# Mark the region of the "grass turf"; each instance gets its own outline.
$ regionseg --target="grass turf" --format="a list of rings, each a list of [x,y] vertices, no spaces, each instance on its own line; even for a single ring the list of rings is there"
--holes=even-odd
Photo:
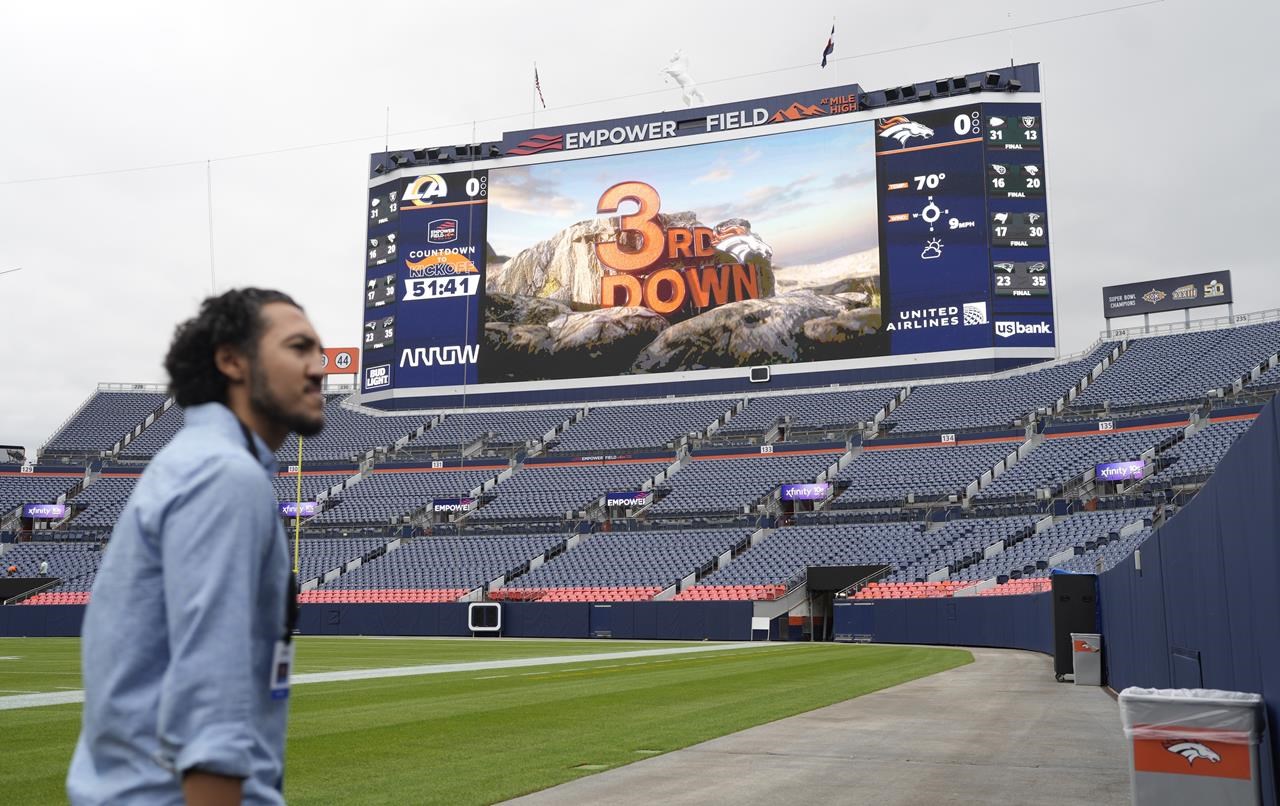
[[[290,803],[490,803],[847,699],[973,661],[967,651],[910,647],[786,644],[763,648],[472,672],[301,685],[293,690],[285,792]],[[553,641],[370,641],[310,638],[299,641],[300,671],[576,654],[673,645]],[[0,711],[0,724],[12,741],[0,770],[0,788],[9,804],[61,801],[62,782],[79,727],[79,705]],[[0,655],[49,658],[60,652],[73,659],[77,646],[29,649],[54,639],[31,639],[16,646],[0,641]]]

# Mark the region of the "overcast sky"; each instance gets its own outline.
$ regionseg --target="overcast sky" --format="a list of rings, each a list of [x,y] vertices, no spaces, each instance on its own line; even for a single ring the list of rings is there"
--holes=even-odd
[[[0,10],[0,270],[23,269],[0,277],[0,359],[8,370],[0,387],[0,442],[40,446],[100,382],[164,382],[160,361],[172,331],[212,289],[205,159],[211,161],[216,288],[250,284],[279,287],[299,298],[331,346],[358,344],[368,153],[382,150],[388,105],[392,148],[461,143],[531,126],[532,62],[537,61],[548,109],[537,113],[538,124],[568,123],[679,108],[680,94],[658,74],[673,51],[681,47],[709,104],[855,82],[872,89],[1026,62],[1041,61],[1060,346],[1068,353],[1087,347],[1102,329],[1100,286],[1223,267],[1233,271],[1238,313],[1280,307],[1280,287],[1275,280],[1276,222],[1274,134],[1280,127],[1280,94],[1274,58],[1280,3],[1170,0],[1079,19],[918,47],[910,46],[1121,6],[1127,2],[813,2],[788,5],[752,0],[729,4],[652,1],[641,5],[571,2],[221,2],[4,3]],[[837,18],[835,64],[822,71],[817,65],[834,14]]]

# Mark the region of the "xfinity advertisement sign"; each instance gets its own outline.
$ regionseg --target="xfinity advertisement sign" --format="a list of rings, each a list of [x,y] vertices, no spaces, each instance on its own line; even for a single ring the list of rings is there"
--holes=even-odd
[[[1095,479],[1111,482],[1134,480],[1139,480],[1143,478],[1145,465],[1144,461],[1126,461],[1097,464],[1095,468]]]
[[[51,520],[60,520],[66,518],[68,514],[68,506],[61,504],[25,504],[23,507],[23,517],[28,519]]]
[[[283,502],[279,503],[279,511],[281,516],[287,518],[304,517],[313,517],[318,512],[318,506],[316,502],[312,501],[307,501],[303,502]]]
[[[823,483],[785,484],[781,486],[781,501],[819,501],[824,500],[831,495],[831,483]]]

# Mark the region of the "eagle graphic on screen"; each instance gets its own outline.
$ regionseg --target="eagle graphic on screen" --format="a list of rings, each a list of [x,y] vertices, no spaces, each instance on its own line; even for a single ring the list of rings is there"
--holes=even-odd
[[[880,119],[877,123],[878,136],[883,138],[896,140],[904,148],[911,137],[918,137],[922,139],[928,139],[933,137],[934,131],[928,127],[902,116],[895,116],[885,119]]]

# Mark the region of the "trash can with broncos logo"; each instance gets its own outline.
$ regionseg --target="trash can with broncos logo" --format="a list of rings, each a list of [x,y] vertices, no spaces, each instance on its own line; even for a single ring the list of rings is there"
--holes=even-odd
[[[1126,737],[1131,747],[1132,803],[1140,805],[1220,804],[1226,806],[1260,803],[1258,747],[1264,722],[1261,695],[1249,693],[1202,689],[1146,689],[1129,686],[1118,695]]]

